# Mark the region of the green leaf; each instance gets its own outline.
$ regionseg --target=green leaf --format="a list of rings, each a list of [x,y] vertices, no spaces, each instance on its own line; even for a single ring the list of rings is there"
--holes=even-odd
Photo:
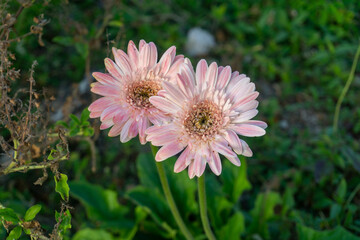
[[[335,219],[339,216],[340,212],[341,214],[342,206],[336,203],[335,203],[331,205],[330,212],[330,217],[331,219]]]
[[[223,191],[227,194],[229,195],[230,199],[233,203],[236,203],[240,197],[242,193],[246,190],[250,190],[251,189],[251,185],[248,179],[247,178],[247,166],[245,158],[241,158],[241,166],[237,167],[232,164],[228,161],[224,161],[224,168],[222,173],[221,176],[222,181],[224,182],[223,187]]]
[[[0,216],[2,219],[12,223],[15,224],[19,222],[19,218],[18,217],[14,211],[13,209],[7,208],[2,208],[4,209],[0,209]]]
[[[173,218],[169,219],[169,216],[171,216],[171,212],[163,195],[162,195],[157,191],[152,191],[151,189],[141,186],[137,186],[127,192],[127,197],[129,198],[139,206],[141,206],[144,211],[151,216],[154,222],[165,231],[168,238],[173,238],[176,234],[177,230],[176,230],[171,226],[175,226]]]
[[[25,221],[29,221],[33,220],[41,209],[42,207],[42,206],[38,204],[36,205],[35,205],[30,208],[26,211],[24,219]]]
[[[22,228],[19,226],[16,227],[11,231],[6,239],[7,240],[15,240],[19,239],[22,233]]]
[[[136,223],[139,223],[143,221],[148,215],[147,211],[146,210],[145,211],[143,207],[139,206],[138,205],[135,209],[135,215]]]
[[[86,108],[82,111],[80,119],[81,124],[84,124],[88,120],[90,115],[90,111]]]
[[[58,154],[58,151],[54,149],[51,149],[51,151],[47,158],[49,160],[54,160],[55,159],[54,154]]]
[[[196,185],[196,181],[190,180],[186,171],[179,173],[173,173],[173,167],[176,160],[175,158],[169,158],[168,160],[161,163],[164,167],[171,190],[175,201],[179,209],[183,216],[189,215],[193,213],[197,214],[197,209],[198,207],[195,200],[197,186]],[[158,174],[154,158],[151,152],[144,154],[139,154],[137,161],[137,170],[141,185],[147,188],[152,192],[156,192],[164,197],[162,188]]]
[[[134,188],[133,188],[128,191],[127,191],[126,195],[138,205],[149,210],[146,211],[153,217],[155,221],[157,221],[161,222],[162,220],[166,220],[171,213],[164,196],[158,192],[156,191],[151,191],[151,189],[143,187],[144,186],[138,186]]]
[[[295,201],[293,195],[294,189],[288,186],[286,189],[284,194],[283,197],[282,215],[285,215],[289,210],[295,206]]]
[[[158,176],[154,158],[153,157],[151,153],[140,153],[138,156],[136,161],[137,165],[137,171],[140,182],[142,186],[156,190],[161,192],[162,190],[160,180]]]
[[[57,36],[53,38],[52,41],[59,44],[66,46],[70,46],[73,45],[74,41],[73,42],[73,38],[69,37]]]
[[[55,191],[59,193],[60,194],[62,199],[67,202],[69,198],[69,191],[70,189],[67,182],[68,178],[67,175],[63,174],[60,174],[60,178],[58,180],[56,176],[54,176],[55,182]]]
[[[68,123],[64,122],[66,121],[60,120],[56,122],[55,125],[59,125],[64,127],[68,129],[69,127]]]
[[[71,129],[69,133],[69,136],[72,137],[77,135],[80,131],[78,127],[75,127]]]
[[[267,239],[269,238],[269,234],[267,221],[273,217],[274,217],[275,213],[274,214],[274,209],[276,205],[281,204],[282,200],[279,194],[275,192],[265,192],[267,193],[262,193],[258,194],[255,202],[255,206],[251,212],[252,217],[253,216],[252,224],[251,224],[250,228],[252,232],[261,234],[261,236]]]
[[[92,136],[94,133],[94,129],[89,127],[89,128],[84,129],[83,131],[83,135],[86,136]]]
[[[347,231],[347,230],[340,226],[338,226],[332,230],[320,231],[315,230],[300,224],[297,224],[297,228],[298,238],[300,240],[360,240],[360,237],[358,237]]]
[[[84,240],[82,239],[91,240],[112,240],[114,239],[111,234],[107,232],[104,230],[98,229],[94,229],[86,228],[77,232],[72,239],[73,240]]]
[[[81,56],[84,59],[86,59],[89,53],[89,47],[87,43],[77,42],[76,44],[75,42],[75,47],[77,51]]]
[[[78,117],[73,114],[70,114],[69,116],[72,120],[72,121],[78,125],[81,125],[81,122]]]
[[[134,223],[126,218],[125,215],[128,211],[128,208],[124,206],[119,204],[117,197],[117,193],[115,191],[103,189],[101,186],[93,185],[83,181],[70,182],[71,190],[70,194],[75,198],[79,200],[85,208],[87,214],[90,219],[98,223],[101,223],[101,226],[106,227],[120,229],[118,228],[127,229],[133,227]]]
[[[122,22],[118,20],[113,20],[111,21],[110,21],[108,25],[112,27],[122,27],[124,25],[123,22]]]
[[[56,210],[55,213],[55,218],[57,223],[59,223],[59,225],[58,229],[60,234],[62,235],[68,230],[66,229],[71,229],[71,216],[72,218],[70,211],[67,209],[63,214],[59,213]]]
[[[345,201],[345,199],[347,188],[347,184],[345,179],[343,178],[340,182],[340,183],[336,191],[336,195],[335,197],[338,203],[341,203]]]
[[[239,240],[242,238],[240,237],[245,231],[245,220],[243,215],[241,212],[237,212],[232,215],[232,216],[227,222],[219,231],[218,237],[219,236],[221,236],[222,239],[235,239]]]

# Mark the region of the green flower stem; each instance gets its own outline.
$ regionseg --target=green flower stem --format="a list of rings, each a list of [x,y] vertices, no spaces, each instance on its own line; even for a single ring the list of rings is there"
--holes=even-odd
[[[360,43],[359,46],[355,55],[351,69],[349,76],[345,85],[337,102],[335,112],[333,126],[333,131],[336,132],[337,132],[338,127],[338,123],[341,106],[344,99],[349,89],[351,84],[354,79],[355,72],[357,64],[359,59],[360,53]]]
[[[206,235],[209,240],[216,240],[216,238],[213,233],[211,229],[207,213],[206,191],[205,188],[205,171],[204,174],[200,177],[198,179],[198,189],[199,197],[200,213],[203,226],[204,230]]]
[[[165,170],[162,163],[158,162],[157,163],[155,160],[157,169],[161,183],[164,193],[168,203],[173,216],[181,231],[187,240],[192,240],[194,239],[190,232],[187,228],[180,214],[176,205],[170,189],[169,185],[165,172]],[[154,156],[154,159],[158,149],[154,146],[151,145],[152,152]]]

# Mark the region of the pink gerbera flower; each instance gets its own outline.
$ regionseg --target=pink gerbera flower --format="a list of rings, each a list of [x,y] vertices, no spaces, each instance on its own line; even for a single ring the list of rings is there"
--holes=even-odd
[[[216,175],[220,175],[222,168],[219,153],[223,155],[235,165],[240,167],[240,161],[237,155],[252,156],[252,152],[247,143],[239,138],[238,134],[244,136],[251,137],[264,135],[267,124],[261,121],[250,120],[258,114],[257,108],[258,104],[257,98],[259,94],[255,89],[255,85],[243,74],[236,72],[232,73],[230,66],[218,67],[216,63],[212,63],[209,67],[204,59],[197,64],[196,75],[190,65],[183,65],[181,72],[178,76],[177,83],[163,82],[164,90],[160,91],[158,96],[151,97],[150,102],[159,109],[171,115],[172,121],[159,126],[153,126],[147,129],[147,140],[156,146],[163,146],[156,154],[156,161],[162,161],[184,150],[180,155],[175,164],[174,171],[179,172],[188,167],[189,178],[196,176],[200,177],[203,173],[207,163]]]
[[[138,135],[142,144],[146,144],[145,130],[152,124],[159,124],[168,117],[166,113],[154,107],[149,101],[150,96],[156,96],[161,89],[163,81],[170,81],[176,78],[179,68],[184,61],[183,55],[176,56],[176,50],[175,46],[170,47],[163,55],[158,63],[157,49],[154,43],[147,43],[142,39],[139,44],[139,51],[136,47],[132,40],[128,43],[127,55],[123,50],[112,48],[115,62],[108,58],[105,59],[105,67],[109,73],[94,72],[93,76],[98,82],[92,84],[91,89],[92,92],[103,96],[91,104],[88,109],[91,112],[90,117],[94,118],[99,117],[102,123],[100,127],[101,130],[112,127],[108,134],[111,137],[119,135],[121,142],[126,142]]]

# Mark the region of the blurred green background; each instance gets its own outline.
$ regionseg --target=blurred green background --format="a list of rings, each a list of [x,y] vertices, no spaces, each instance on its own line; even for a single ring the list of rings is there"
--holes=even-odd
[[[136,1],[47,0],[35,2],[33,6],[24,10],[16,26],[19,35],[26,32],[33,23],[33,18],[42,14],[51,22],[45,26],[42,40],[45,46],[40,46],[36,37],[30,37],[11,46],[16,56],[15,66],[27,71],[34,60],[38,60],[35,76],[37,89],[45,88],[56,98],[51,119],[69,121],[69,113],[78,115],[96,98],[88,90],[89,82],[94,81],[90,74],[95,71],[105,72],[103,59],[111,56],[111,46],[126,50],[129,39],[137,42],[142,39],[156,43],[160,55],[170,46],[177,45],[177,52],[190,58],[194,66],[201,57],[222,65],[230,65],[233,69],[250,76],[260,93],[259,118],[269,124],[265,137],[246,139],[255,154],[252,158],[242,158],[243,165],[239,168],[232,166],[224,159],[224,173],[219,177],[208,174],[207,182],[210,220],[218,239],[335,239],[360,239],[360,159],[360,76],[357,72],[341,108],[338,132],[334,132],[332,126],[336,103],[348,77],[360,36],[360,4],[359,0],[337,1],[324,0],[310,1],[295,0],[197,1],[188,0]],[[60,170],[68,175],[70,183],[70,205],[73,218],[71,231],[64,236],[69,239],[183,239],[166,205],[148,146],[140,146],[137,138],[123,145],[118,138],[109,138],[106,131],[98,132],[99,120],[91,120],[95,133],[94,138],[96,149],[96,172],[91,171],[91,152],[87,141],[70,140],[71,159],[61,164]],[[41,186],[31,184],[42,175],[42,171],[34,171],[24,174],[18,173],[0,177],[0,202],[21,214],[30,206],[40,203],[43,207],[37,218],[46,232],[51,230],[54,224],[54,211],[60,207],[60,197],[54,191],[54,182],[50,178]],[[174,159],[165,161],[174,195],[189,228],[201,239],[205,239],[202,233],[196,194],[196,182],[188,180],[187,174],[171,174]],[[207,53],[196,56],[186,46],[189,31],[196,27],[203,29],[213,36],[215,44]],[[19,5],[16,1],[10,1],[10,12],[15,12]],[[18,87],[27,85],[20,81]],[[3,228],[0,233],[5,236]]]

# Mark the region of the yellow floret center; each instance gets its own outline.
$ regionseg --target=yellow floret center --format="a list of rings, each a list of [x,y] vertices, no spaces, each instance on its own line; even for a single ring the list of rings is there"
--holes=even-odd
[[[157,95],[158,91],[162,89],[160,84],[158,81],[150,80],[146,80],[144,81],[138,81],[133,83],[128,86],[127,93],[127,102],[132,106],[139,109],[146,109],[152,107],[151,102],[150,104],[149,98]]]
[[[184,119],[183,124],[186,131],[190,136],[198,139],[207,140],[213,139],[218,132],[219,128],[223,125],[223,119],[221,109],[214,103],[208,100],[204,100],[192,106],[187,112]]]

